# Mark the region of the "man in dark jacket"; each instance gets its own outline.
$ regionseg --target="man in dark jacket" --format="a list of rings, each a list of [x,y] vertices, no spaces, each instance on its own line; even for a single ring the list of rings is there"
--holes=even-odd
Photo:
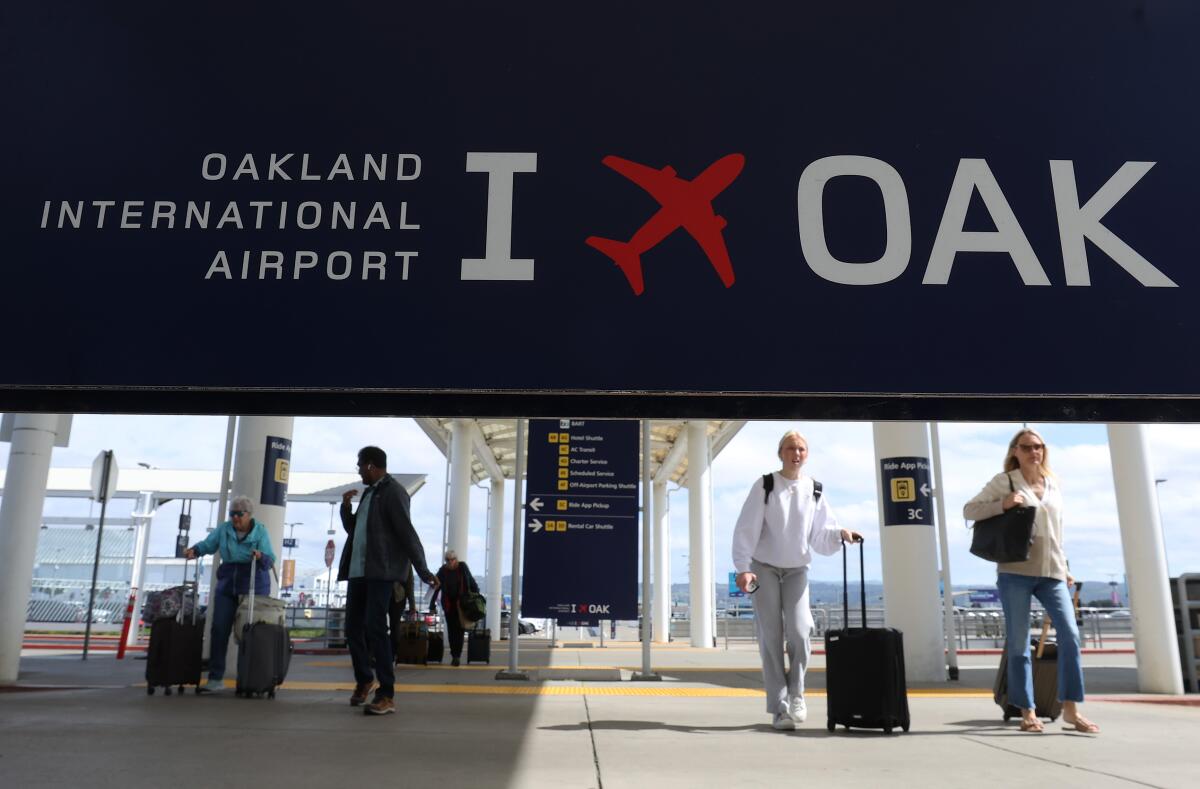
[[[395,582],[405,580],[411,566],[425,583],[433,585],[437,582],[426,566],[423,547],[410,518],[408,492],[386,472],[386,452],[369,445],[358,452],[358,471],[366,488],[358,509],[352,512],[351,499],[358,493],[354,489],[345,492],[340,512],[342,523],[348,535],[339,564],[338,580],[348,582],[345,628],[356,680],[356,688],[350,699],[352,707],[364,704],[372,690],[376,690],[374,700],[364,708],[366,713],[380,715],[394,712],[394,675],[392,646],[388,633],[387,616]]]

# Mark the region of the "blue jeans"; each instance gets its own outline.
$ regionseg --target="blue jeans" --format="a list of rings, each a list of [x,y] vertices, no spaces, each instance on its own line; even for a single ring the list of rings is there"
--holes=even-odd
[[[395,681],[392,646],[388,631],[387,615],[393,592],[393,581],[358,578],[351,578],[348,582],[345,628],[348,646],[357,684],[364,685],[377,678],[379,685],[378,694],[389,698],[393,697]],[[373,671],[371,663],[372,656],[374,660]]]
[[[1079,635],[1072,604],[1065,581],[1047,577],[1037,577],[1006,573],[998,573],[997,585],[1005,617],[1008,695],[1009,703],[1023,709],[1035,708],[1030,648],[1030,605],[1032,597],[1036,597],[1042,604],[1056,631],[1058,696],[1062,701],[1083,702],[1084,686]]]
[[[212,597],[210,608],[210,615],[212,619],[210,656],[208,678],[213,681],[220,681],[225,675],[228,644],[234,622],[239,601],[238,596],[230,589],[223,591],[218,590]]]

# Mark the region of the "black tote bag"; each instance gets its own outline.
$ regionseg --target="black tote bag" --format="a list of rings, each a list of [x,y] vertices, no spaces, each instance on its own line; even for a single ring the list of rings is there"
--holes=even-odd
[[[1020,562],[1028,559],[1032,540],[1032,534],[1037,508],[1032,506],[1016,506],[998,515],[974,522],[972,542],[969,552],[985,560],[999,563]],[[1010,490],[1015,490],[1011,476],[1009,476]]]

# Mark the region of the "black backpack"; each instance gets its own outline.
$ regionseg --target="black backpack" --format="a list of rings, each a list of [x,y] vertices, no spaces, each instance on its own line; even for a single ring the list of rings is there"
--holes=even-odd
[[[773,489],[774,479],[773,473],[767,473],[762,476],[764,491],[764,505],[769,499],[769,495]],[[819,502],[822,494],[823,487],[821,482],[814,479],[813,484],[814,489],[813,498],[814,503]]]

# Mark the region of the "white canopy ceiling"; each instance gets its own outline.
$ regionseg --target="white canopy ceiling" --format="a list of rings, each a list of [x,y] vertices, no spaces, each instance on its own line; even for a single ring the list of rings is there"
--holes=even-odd
[[[472,483],[492,478],[512,479],[515,474],[516,442],[516,419],[462,419],[472,434],[473,453],[472,466]],[[668,481],[683,484],[687,477],[686,420],[651,420],[651,474],[656,482]],[[744,425],[745,420],[711,420],[706,422],[706,429],[711,445],[711,455],[715,458]],[[448,456],[452,418],[418,418],[414,419],[443,455]]]

